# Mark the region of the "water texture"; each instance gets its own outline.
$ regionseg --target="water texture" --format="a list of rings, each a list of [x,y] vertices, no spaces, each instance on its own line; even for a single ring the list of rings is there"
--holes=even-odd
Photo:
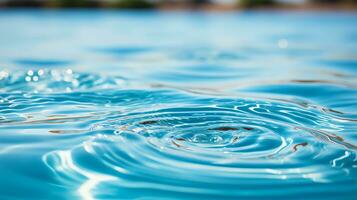
[[[77,10],[57,11],[1,10],[0,18],[0,199],[215,199],[357,199],[357,19],[356,13],[306,12],[248,12],[232,13],[97,11]]]

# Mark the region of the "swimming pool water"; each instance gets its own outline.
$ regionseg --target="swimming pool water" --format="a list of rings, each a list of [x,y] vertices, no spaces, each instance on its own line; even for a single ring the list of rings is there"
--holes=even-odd
[[[356,199],[357,183],[357,13],[309,12],[286,12],[270,11],[215,13],[197,12],[154,12],[74,10],[0,10],[0,199],[262,199]]]

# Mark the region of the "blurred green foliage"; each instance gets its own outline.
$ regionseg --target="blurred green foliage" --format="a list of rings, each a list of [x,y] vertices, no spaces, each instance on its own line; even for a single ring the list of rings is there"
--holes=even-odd
[[[259,7],[272,6],[277,4],[278,3],[274,0],[239,0],[238,3],[239,6],[243,8],[254,8]]]
[[[202,4],[206,4],[212,2],[209,0],[189,0],[188,2],[191,4],[197,5]]]
[[[98,6],[98,2],[85,0],[50,0],[46,5],[50,6],[51,7],[63,7],[67,8],[74,7],[94,7]]]
[[[117,0],[117,1],[109,5],[112,5],[112,7],[122,8],[133,9],[138,9],[153,8],[154,6],[154,4],[144,0]]]

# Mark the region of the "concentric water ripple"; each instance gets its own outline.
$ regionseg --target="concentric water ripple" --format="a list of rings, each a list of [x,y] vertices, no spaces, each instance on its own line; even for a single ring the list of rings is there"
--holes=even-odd
[[[51,94],[26,97],[18,96],[13,98],[22,98],[33,103],[44,98],[51,99],[40,104],[49,106],[59,100],[68,103],[64,105],[56,104],[56,110],[63,112],[73,103],[70,114],[44,119],[23,119],[15,122],[3,121],[2,128],[29,126],[47,130],[53,134],[72,137],[77,144],[51,151],[43,156],[43,161],[59,183],[71,191],[72,195],[79,195],[85,199],[98,198],[115,198],[120,195],[122,199],[142,198],[146,199],[169,198],[173,195],[178,198],[196,198],[203,196],[208,199],[245,197],[256,198],[286,198],[292,195],[297,197],[302,192],[311,195],[317,195],[324,191],[333,189],[334,183],[346,184],[342,189],[328,194],[340,195],[355,189],[356,146],[344,140],[339,134],[342,128],[349,125],[339,117],[339,113],[327,112],[315,105],[304,106],[293,101],[264,99],[249,97],[230,97],[220,98],[192,95],[170,90],[103,90],[91,93],[71,93],[74,95]],[[59,129],[57,123],[66,125],[66,129]],[[27,105],[27,110],[35,109],[36,105]]]
[[[48,146],[46,151],[35,157],[42,157],[40,161],[44,172],[53,178],[46,181],[58,190],[66,192],[67,196],[80,197],[84,199],[115,199],[119,196],[123,199],[137,199],[178,198],[235,199],[239,197],[284,199],[293,196],[297,198],[302,193],[313,196],[327,190],[331,191],[323,197],[334,199],[342,194],[351,192],[356,189],[356,145],[344,138],[346,130],[354,130],[355,126],[353,116],[297,98],[285,98],[280,96],[267,98],[250,96],[246,94],[219,96],[193,93],[177,89],[165,89],[127,90],[118,88],[125,86],[124,79],[78,73],[68,69],[63,71],[44,70],[38,71],[29,70],[24,74],[3,72],[2,83],[0,129],[10,136],[9,129],[19,134],[40,135],[42,139],[28,143],[24,140],[22,145],[11,145],[0,151],[3,156],[15,151],[21,152],[33,146],[39,148],[42,140],[48,140],[52,146]],[[336,184],[344,184],[340,190],[333,190]],[[29,176],[29,180],[36,181],[36,176]],[[4,143],[14,143],[10,139]]]
[[[119,194],[123,199],[140,198],[169,198],[173,195],[179,198],[195,197],[224,198],[250,197],[285,198],[302,192],[313,195],[329,189],[336,183],[351,185],[340,191],[335,191],[336,195],[355,189],[355,183],[356,146],[344,140],[338,133],[349,124],[339,112],[298,100],[294,101],[287,99],[265,99],[250,97],[219,97],[194,95],[171,90],[113,90],[92,88],[96,92],[83,92],[59,93],[63,89],[49,85],[53,79],[66,81],[73,72],[64,71],[64,77],[56,79],[55,75],[51,74],[51,79],[44,80],[47,90],[39,94],[33,92],[41,82],[24,82],[29,87],[23,87],[20,93],[12,92],[14,88],[3,87],[6,92],[1,95],[1,119],[0,124],[2,129],[34,129],[57,135],[70,136],[76,145],[65,145],[60,148],[56,148],[43,155],[43,161],[56,179],[55,181],[69,189],[74,196],[78,195],[85,199],[100,198],[116,198]],[[20,82],[23,76],[7,77],[12,83],[4,82],[5,86]],[[78,86],[88,80],[79,78],[85,75],[77,74]],[[103,85],[112,84],[111,79],[101,78]],[[310,185],[317,187],[309,190]],[[34,74],[27,72],[27,77]],[[297,183],[304,187],[296,187]]]
[[[333,193],[333,199],[342,194],[356,189],[355,179],[356,173],[356,145],[343,139],[343,130],[352,126],[349,118],[344,118],[343,113],[298,99],[264,98],[244,95],[218,97],[206,95],[199,95],[171,89],[165,90],[125,90],[100,88],[101,84],[97,84],[92,88],[93,92],[82,92],[76,88],[70,92],[61,93],[62,88],[50,85],[54,75],[44,81],[48,90],[40,92],[33,92],[41,82],[23,82],[30,87],[22,87],[22,92],[13,92],[15,87],[4,87],[1,95],[0,128],[5,131],[10,129],[22,134],[23,130],[32,135],[47,135],[47,139],[52,145],[42,157],[43,168],[54,178],[48,182],[59,190],[65,191],[69,196],[91,199],[101,198],[108,199],[131,199],[184,198],[200,198],[215,199],[222,198],[235,199],[239,197],[284,199],[293,196],[298,198],[301,193],[321,196],[321,192],[333,189],[336,183],[346,185],[339,190],[330,192],[323,198],[329,198]],[[100,77],[102,85],[112,84],[114,88],[120,88],[120,81],[113,84],[112,79]],[[29,144],[2,149],[3,154],[16,150],[27,149]],[[19,75],[17,79],[7,76],[13,83],[3,82],[11,86],[25,77]],[[78,78],[79,85],[88,80]],[[30,180],[37,180],[36,176],[30,176]],[[77,73],[77,77],[85,76]]]

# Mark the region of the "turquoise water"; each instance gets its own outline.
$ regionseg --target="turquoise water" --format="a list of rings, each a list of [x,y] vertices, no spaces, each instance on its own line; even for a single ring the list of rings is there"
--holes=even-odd
[[[184,12],[134,12],[74,10],[60,11],[16,10],[0,10],[0,199],[210,199],[356,199],[357,181],[357,14],[324,12],[254,12],[222,13]]]

